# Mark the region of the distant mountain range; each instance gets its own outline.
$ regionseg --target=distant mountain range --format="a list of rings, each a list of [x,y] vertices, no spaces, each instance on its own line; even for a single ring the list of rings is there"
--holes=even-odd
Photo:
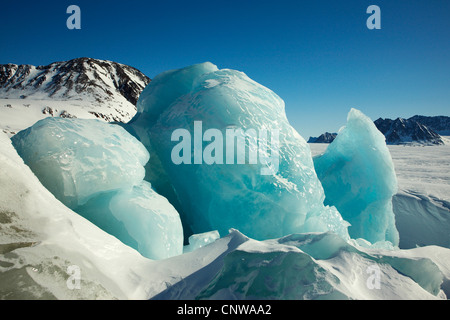
[[[416,121],[424,125],[433,130],[440,135],[446,136],[450,136],[450,117],[444,116],[437,116],[433,117],[427,116],[421,116],[417,115],[412,117],[408,120],[411,120]]]
[[[378,129],[385,135],[387,144],[395,145],[402,144],[411,144],[438,145],[444,144],[444,143],[440,135],[431,128],[411,118],[409,119],[397,118],[396,120],[386,119],[382,119],[380,118],[374,122]]]
[[[310,137],[308,141],[308,143],[331,143],[336,138],[337,134],[338,133],[331,133],[327,132],[317,137]]]
[[[385,135],[387,144],[392,145],[409,144],[432,145],[441,145],[445,143],[440,135],[450,135],[450,117],[444,116],[431,116],[433,117],[416,115],[408,119],[398,118],[394,120],[390,119],[385,119],[379,118],[374,123],[379,130],[381,132]],[[307,141],[310,143],[330,143],[336,138],[337,134],[325,133],[318,137],[312,137]]]
[[[0,128],[7,133],[12,134],[27,127],[42,118],[49,116],[88,118],[98,119],[110,122],[128,122],[136,113],[136,104],[141,93],[151,80],[139,70],[130,66],[110,61],[87,58],[78,58],[72,60],[52,63],[46,66],[42,66],[7,64],[0,65],[0,105],[1,111]]]
[[[125,98],[131,104],[136,105],[140,93],[151,80],[138,70],[132,67],[114,62],[87,58],[78,58],[68,61],[56,62],[46,66],[20,65],[10,64],[0,65],[0,97],[5,98],[20,98],[25,99],[30,98],[37,99],[82,100],[88,98],[99,103]]]

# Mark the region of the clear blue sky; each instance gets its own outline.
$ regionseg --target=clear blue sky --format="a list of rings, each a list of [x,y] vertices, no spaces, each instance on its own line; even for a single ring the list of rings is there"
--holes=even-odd
[[[258,0],[161,1],[145,0],[110,1],[96,0],[46,1],[1,1],[0,64],[9,63],[43,65],[79,57],[90,57],[115,61],[136,67],[152,78],[160,72],[210,60],[220,68],[237,69],[276,92],[286,103],[286,111],[291,124],[306,138],[328,131],[337,131],[345,122],[348,111],[353,107],[358,108],[374,120],[379,117],[409,117],[416,114],[431,115],[450,115],[450,0],[343,0],[274,1]],[[381,7],[381,30],[370,30],[366,28],[367,8],[371,3]],[[68,30],[66,8],[74,3],[81,8],[81,30]]]

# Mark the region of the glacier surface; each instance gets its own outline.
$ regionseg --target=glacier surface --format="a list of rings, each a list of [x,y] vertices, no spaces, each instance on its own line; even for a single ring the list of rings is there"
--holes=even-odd
[[[392,197],[397,193],[398,185],[393,163],[389,150],[386,145],[385,138],[369,118],[356,109],[349,111],[347,125],[341,129],[336,139],[329,145],[324,154],[314,158],[315,169],[325,191],[325,204],[335,206],[339,211],[344,219],[350,223],[349,234],[353,239],[362,238],[372,243],[388,241],[395,246],[399,246],[399,235],[395,223],[395,218],[392,207]]]
[[[284,102],[275,93],[252,80],[242,72],[226,69],[220,70],[212,63],[205,63],[178,70],[166,72],[154,78],[143,92],[138,102],[138,113],[126,128],[140,139],[148,149],[154,162],[147,169],[149,178],[156,176],[155,187],[158,192],[166,196],[170,185],[173,189],[180,213],[193,233],[202,233],[217,229],[222,237],[231,228],[236,228],[248,236],[258,239],[274,238],[297,232],[320,232],[332,230],[348,240],[347,224],[335,208],[322,205],[325,197],[321,184],[316,175],[309,147],[304,139],[295,131],[286,118]],[[238,138],[227,139],[229,130],[244,132],[245,150],[266,149],[255,163],[250,161],[250,152],[236,151],[230,162],[222,159],[230,149],[230,143],[238,143]],[[177,144],[172,134],[180,129],[190,134],[194,145],[191,150],[183,149],[184,162],[173,161],[173,151]],[[215,160],[210,163],[198,161],[198,155],[203,156],[212,148],[216,151],[209,154]],[[250,137],[246,134],[250,129],[257,133],[263,130],[270,134]],[[278,133],[279,144],[274,149],[274,132]],[[224,145],[215,145],[222,136]],[[273,160],[261,161],[262,155]],[[215,138],[206,135],[213,132]],[[202,130],[197,130],[199,122]]]
[[[12,138],[13,143],[26,164],[30,167],[45,187],[53,193],[56,198],[72,209],[119,239],[126,244],[138,250],[143,256],[153,259],[162,259],[181,254],[183,249],[183,232],[179,214],[165,198],[156,193],[148,182],[143,181],[145,174],[144,166],[150,157],[143,145],[120,126],[109,124],[96,120],[51,118],[47,118],[20,132]]]

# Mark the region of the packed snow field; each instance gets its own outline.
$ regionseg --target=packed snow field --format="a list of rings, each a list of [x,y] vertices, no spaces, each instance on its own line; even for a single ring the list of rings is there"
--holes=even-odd
[[[450,294],[449,187],[448,172],[449,146],[425,147],[387,147],[384,138],[369,118],[354,108],[349,113],[347,123],[331,145],[308,144],[289,124],[284,111],[284,102],[273,92],[250,79],[242,72],[219,69],[210,62],[160,74],[148,85],[139,98],[136,116],[127,124],[113,124],[89,119],[45,118],[16,134],[4,129],[0,136],[0,298],[7,299],[396,299],[446,299]],[[233,153],[233,165],[220,164],[220,148],[215,143],[231,128],[277,130],[279,141],[262,137],[247,141],[249,150],[275,145],[279,159],[278,168],[273,163],[238,164],[239,152]],[[203,154],[216,162],[207,164],[191,163],[190,143],[172,138],[175,129],[191,130],[194,121],[202,121],[205,132],[211,135]],[[186,162],[175,164],[173,146],[186,146],[178,155]],[[192,159],[196,160],[197,140],[194,135]],[[272,174],[261,175],[268,166]]]
[[[128,102],[121,101],[119,102],[104,103],[101,108],[96,104],[91,101],[63,100],[4,99],[0,99],[0,114],[1,112],[0,125],[2,130],[11,136],[31,126],[37,121],[49,117],[75,118],[90,119],[98,119],[109,122],[122,120],[129,121],[135,113],[135,107]]]

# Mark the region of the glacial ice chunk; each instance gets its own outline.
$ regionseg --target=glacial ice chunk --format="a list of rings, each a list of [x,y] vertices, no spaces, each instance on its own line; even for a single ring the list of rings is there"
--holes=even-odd
[[[156,76],[140,95],[137,105],[137,111],[140,116],[146,117],[148,121],[157,120],[160,114],[164,112],[164,108],[172,104],[178,98],[191,92],[195,80],[202,75],[211,72],[218,71],[218,67],[208,62],[207,63],[199,64],[180,69],[167,71]]]
[[[172,71],[166,72],[156,77],[143,92],[138,102],[138,115],[125,127],[147,146],[153,160],[157,159],[158,165],[147,167],[148,171],[157,170],[155,174],[146,172],[156,191],[166,196],[167,186],[172,188],[180,209],[176,206],[183,220],[194,234],[217,229],[221,235],[227,235],[229,228],[234,228],[253,238],[260,239],[273,238],[296,232],[319,232],[333,230],[347,240],[347,224],[335,208],[324,206],[324,192],[315,172],[310,150],[306,142],[289,123],[286,117],[284,101],[273,92],[252,80],[244,73],[228,69],[220,70],[210,62]]]
[[[141,182],[145,174],[144,165],[149,161],[149,154],[143,145],[120,126],[106,123],[95,120],[52,118],[46,118],[27,129],[20,132],[12,138],[13,144],[19,154],[45,187],[67,206],[72,209],[87,202],[90,198],[101,192],[105,192],[133,186]]]
[[[397,193],[397,180],[391,156],[382,133],[378,130],[370,119],[358,110],[352,109],[348,116],[347,125],[341,129],[337,137],[328,147],[324,154],[314,158],[315,169],[325,191],[325,204],[336,207],[344,219],[352,225],[348,229],[351,237],[355,239],[362,238],[372,243],[383,241],[388,241],[397,247],[399,243],[399,234],[396,228],[394,215],[392,207],[392,197]]]
[[[38,122],[33,126],[17,134],[12,140],[18,152],[40,181],[60,201],[124,243],[140,252],[143,256],[153,259],[162,259],[181,254],[183,249],[183,231],[179,214],[168,201],[153,190],[150,183],[143,181],[145,174],[144,166],[148,161],[150,155],[141,143],[120,126],[95,120],[75,119],[47,118]]]
[[[148,270],[154,268],[154,262],[149,260],[68,208],[55,198],[41,183],[17,153],[7,135],[0,131],[0,268],[0,300],[70,300],[149,299],[149,282],[157,283],[162,276],[153,276]],[[72,268],[79,267],[79,273],[71,273]],[[80,283],[75,278],[76,274],[81,275]],[[79,283],[81,290],[70,290],[76,288]]]
[[[140,252],[145,257],[155,260],[159,260],[182,254],[183,244],[183,232],[179,214],[168,201],[153,190],[150,183],[142,180],[142,183],[129,189],[122,189],[116,192],[106,193],[101,194],[76,209],[78,213],[107,232],[115,236],[124,243]]]

